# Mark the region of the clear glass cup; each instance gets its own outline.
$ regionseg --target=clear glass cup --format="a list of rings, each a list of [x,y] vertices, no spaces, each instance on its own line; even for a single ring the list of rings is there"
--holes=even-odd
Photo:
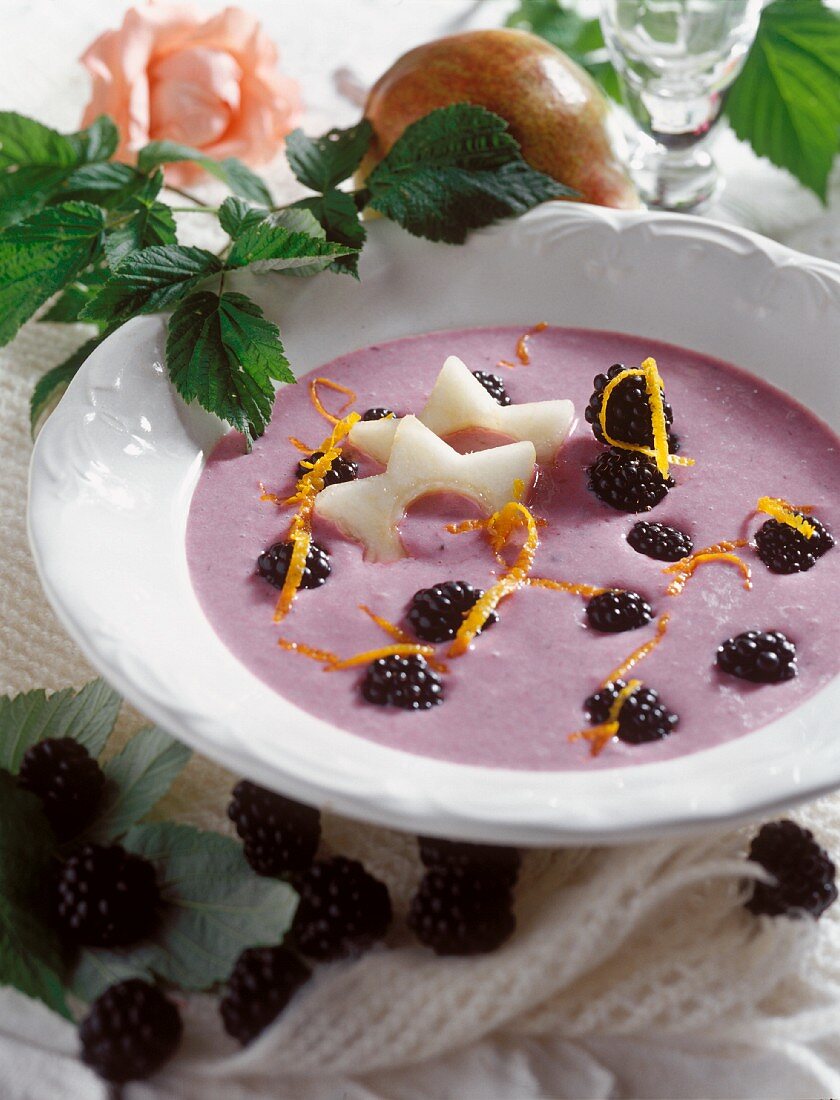
[[[630,172],[645,204],[669,210],[690,210],[714,197],[720,185],[718,170],[708,147],[710,134],[722,111],[725,95],[743,65],[757,29],[763,0],[601,0],[601,23],[610,58],[619,75],[624,101],[638,129],[631,141]]]

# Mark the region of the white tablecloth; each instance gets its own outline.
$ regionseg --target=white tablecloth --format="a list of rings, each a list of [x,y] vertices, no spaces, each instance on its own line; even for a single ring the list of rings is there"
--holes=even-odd
[[[535,1097],[801,1097],[840,1094],[840,922],[832,911],[818,925],[755,924],[740,909],[736,895],[744,833],[684,846],[639,845],[620,853],[535,854],[527,861],[520,899],[520,932],[508,950],[476,967],[430,960],[397,934],[390,950],[375,954],[348,973],[327,967],[279,1030],[234,1063],[227,1059],[210,999],[196,998],[186,1008],[188,1037],[180,1059],[153,1083],[129,1089],[131,1100],[254,1100],[275,1096],[295,1100],[416,1100],[439,1097],[526,1100]],[[24,530],[25,481],[29,450],[26,404],[33,379],[80,343],[79,329],[31,325],[3,355],[0,380],[0,692],[84,682],[92,673],[45,606],[29,559]],[[346,65],[368,83],[407,47],[461,26],[499,25],[514,0],[488,0],[479,6],[460,0],[244,0],[280,46],[285,69],[302,82],[309,131],[355,121],[359,110],[336,92],[334,71]],[[4,0],[0,52],[0,104],[66,129],[76,125],[87,94],[87,78],[74,59],[98,32],[120,20],[125,0]],[[39,1005],[0,989],[0,1095],[9,1100],[86,1100],[105,1095],[101,1086],[76,1060],[74,1030]],[[818,201],[724,134],[719,149],[729,186],[712,213],[825,257],[840,260],[838,206],[824,212]],[[327,823],[327,843],[366,862],[389,883],[401,910],[419,871],[410,839],[333,820]],[[220,826],[229,776],[197,758],[169,799],[169,811],[197,824]],[[835,798],[805,812],[805,820],[840,854],[840,802]],[[322,1035],[319,1028],[343,995],[348,1036]],[[525,976],[519,1008],[494,1016],[498,999]],[[527,999],[548,971],[556,972],[544,998]],[[121,737],[138,725],[139,717],[127,713],[120,724]],[[221,6],[204,0],[198,6],[209,13]]]

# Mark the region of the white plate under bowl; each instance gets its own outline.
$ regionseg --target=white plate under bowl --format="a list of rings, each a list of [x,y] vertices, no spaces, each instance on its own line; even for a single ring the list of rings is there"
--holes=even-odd
[[[150,316],[125,325],[90,356],[37,440],[31,471],[29,522],[33,551],[46,594],[64,625],[99,671],[138,708],[192,746],[255,781],[341,813],[413,831],[518,844],[616,842],[736,821],[840,786],[840,677],[793,712],[752,734],[672,761],[591,772],[530,772],[457,765],[381,747],[305,713],[260,682],[219,642],[192,592],[183,540],[190,497],[207,454],[224,429],[217,420],[176,397],[163,368],[164,319]],[[749,233],[688,217],[555,204],[473,236],[465,247],[420,242],[386,222],[373,223],[361,265],[361,284],[329,273],[306,281],[266,275],[247,284],[281,326],[290,360],[299,374],[354,348],[435,329],[536,322],[616,330],[675,343],[737,364],[787,391],[839,428],[840,268],[793,252]]]

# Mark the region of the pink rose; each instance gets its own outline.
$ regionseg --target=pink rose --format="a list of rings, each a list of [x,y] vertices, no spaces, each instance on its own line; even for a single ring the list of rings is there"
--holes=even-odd
[[[233,6],[206,20],[190,7],[154,5],[128,10],[120,29],[103,32],[80,58],[93,78],[93,94],[82,119],[85,126],[101,113],[113,117],[122,135],[117,157],[128,162],[149,140],[170,140],[193,146],[215,159],[234,156],[252,165],[266,163],[276,154],[280,140],[294,128],[302,107],[297,82],[279,73],[276,48],[254,17]],[[199,171],[194,165],[178,164],[167,168],[167,179],[174,184],[185,183]]]

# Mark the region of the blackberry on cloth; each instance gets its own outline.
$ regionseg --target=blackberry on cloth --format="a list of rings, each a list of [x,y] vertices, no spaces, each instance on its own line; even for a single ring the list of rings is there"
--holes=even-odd
[[[275,876],[292,875],[302,872],[312,863],[320,840],[321,830],[319,811],[244,780],[235,785],[227,813],[244,845],[244,854],[249,864],[258,874]]]

